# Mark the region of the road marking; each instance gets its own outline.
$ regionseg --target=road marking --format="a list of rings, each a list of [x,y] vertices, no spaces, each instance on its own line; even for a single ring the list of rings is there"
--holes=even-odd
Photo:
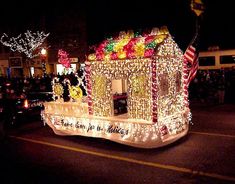
[[[163,169],[181,172],[195,175],[204,176],[222,180],[231,181],[235,181],[235,177],[227,176],[214,173],[210,173],[194,170],[186,168],[169,165],[162,164],[150,162],[138,160],[130,158],[123,157],[101,153],[93,151],[86,150],[79,148],[72,147],[61,145],[51,143],[22,137],[14,136],[9,136],[12,138],[25,141],[49,146],[67,150],[83,153],[97,156],[105,158],[108,158],[116,160],[125,161],[131,163],[133,163],[148,166]]]
[[[229,135],[225,134],[213,133],[203,132],[189,131],[189,133],[194,134],[204,135],[211,136],[226,137],[231,138],[235,138],[235,135]]]

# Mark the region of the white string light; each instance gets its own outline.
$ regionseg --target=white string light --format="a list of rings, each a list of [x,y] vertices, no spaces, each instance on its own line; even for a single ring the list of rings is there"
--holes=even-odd
[[[17,51],[21,53],[24,53],[27,57],[31,59],[35,57],[40,55],[41,53],[40,47],[44,41],[49,35],[49,33],[45,34],[46,33],[37,31],[36,33],[32,33],[32,32],[28,30],[24,33],[23,37],[21,34],[16,37],[12,37],[10,38],[5,32],[2,36],[0,41],[3,45],[9,47],[13,52]]]
[[[52,127],[55,133],[62,135],[80,135],[105,138],[129,145],[148,148],[161,146],[174,141],[183,136],[187,133],[191,115],[189,107],[185,105],[185,93],[183,53],[168,32],[164,32],[164,37],[158,44],[155,54],[150,57],[143,57],[115,59],[101,59],[102,54],[98,55],[97,60],[92,59],[86,62],[85,72],[87,91],[87,101],[73,104],[52,102],[45,103],[45,110],[43,114],[43,120]],[[112,80],[122,79],[127,81],[127,114],[122,117],[118,117],[114,116],[113,107],[114,106],[112,88]],[[80,86],[83,78],[84,74],[79,81]],[[54,119],[55,115],[57,119]]]

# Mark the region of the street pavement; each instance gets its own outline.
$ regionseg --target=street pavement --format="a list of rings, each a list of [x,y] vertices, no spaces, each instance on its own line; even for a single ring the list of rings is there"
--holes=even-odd
[[[78,136],[57,136],[48,126],[44,126],[43,122],[38,119],[18,126],[8,130],[7,138],[0,143],[0,167],[1,171],[0,178],[0,183],[96,183],[108,184],[137,183],[141,183],[153,184],[157,183],[166,184],[210,184],[235,183],[235,104],[216,105],[197,103],[191,103],[192,119],[188,135],[173,144],[161,148],[151,149],[143,149],[131,147],[103,139]]]

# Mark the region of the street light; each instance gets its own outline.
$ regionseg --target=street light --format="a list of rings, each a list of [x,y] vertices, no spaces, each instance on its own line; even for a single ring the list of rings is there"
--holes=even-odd
[[[47,50],[44,48],[42,48],[41,51],[41,61],[42,65],[43,75],[45,78],[46,74],[46,62]]]
[[[42,56],[46,56],[47,52],[48,51],[44,48],[41,49],[41,54]]]

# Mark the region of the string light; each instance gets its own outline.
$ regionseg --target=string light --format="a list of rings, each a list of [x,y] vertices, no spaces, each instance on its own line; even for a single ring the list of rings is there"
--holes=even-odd
[[[13,37],[9,38],[9,37],[5,32],[2,36],[0,41],[3,45],[9,47],[13,52],[17,51],[21,53],[24,53],[27,57],[32,59],[33,58],[40,55],[41,53],[40,46],[49,35],[49,33],[45,34],[44,32],[40,32],[38,31],[34,33],[30,32],[32,31],[27,30],[23,35],[23,37],[21,34],[16,37]]]
[[[135,43],[130,32],[124,33],[120,33],[119,40],[111,40],[103,42],[97,49],[95,55],[90,54],[89,61],[86,62],[85,73],[87,88],[87,101],[66,105],[66,102],[62,103],[50,102],[45,103],[45,110],[42,114],[44,121],[51,126],[56,133],[61,134],[72,134],[106,138],[121,143],[138,147],[158,147],[174,141],[185,135],[186,135],[191,117],[190,108],[184,103],[187,98],[185,94],[184,74],[183,53],[168,32],[164,29],[154,29],[150,35],[140,36]],[[113,105],[112,80],[125,79],[127,82],[127,105],[128,111],[125,117],[120,117],[114,116]],[[155,50],[153,55],[145,55],[146,48],[152,47],[148,44],[152,44]],[[117,59],[112,59],[113,51],[119,53]],[[130,55],[131,49],[134,48],[134,52]],[[133,41],[132,46],[130,43],[131,39]]]

